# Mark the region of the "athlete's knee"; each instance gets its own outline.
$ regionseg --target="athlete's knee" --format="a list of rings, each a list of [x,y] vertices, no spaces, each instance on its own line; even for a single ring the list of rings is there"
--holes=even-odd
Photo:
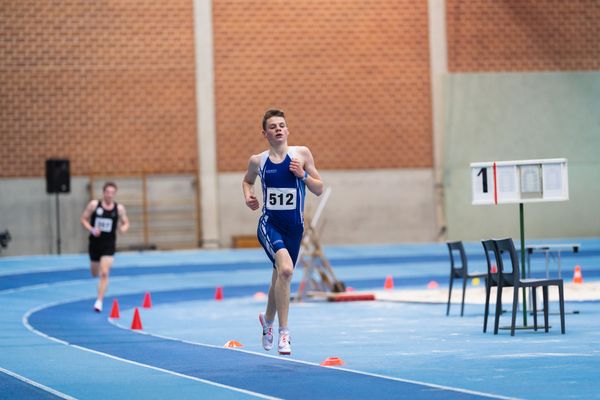
[[[99,274],[100,279],[107,280],[109,276],[109,271],[108,269],[104,269],[100,271]]]
[[[277,266],[277,269],[278,277],[287,280],[291,280],[293,273],[293,265],[290,263],[284,262]]]

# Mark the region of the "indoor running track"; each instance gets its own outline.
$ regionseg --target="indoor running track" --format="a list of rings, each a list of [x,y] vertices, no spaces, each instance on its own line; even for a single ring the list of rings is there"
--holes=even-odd
[[[87,276],[85,256],[6,258],[0,260],[0,311],[2,315],[0,339],[0,398],[142,398],[215,399],[244,398],[361,399],[368,398],[445,399],[522,397],[502,390],[502,386],[486,385],[482,387],[458,380],[451,384],[422,374],[418,380],[389,369],[382,374],[375,368],[353,368],[352,356],[365,357],[360,341],[353,341],[345,353],[346,367],[335,368],[319,366],[315,356],[294,347],[294,358],[274,356],[261,351],[255,342],[240,350],[224,349],[219,336],[204,337],[202,342],[187,339],[188,335],[175,325],[167,336],[147,325],[144,332],[128,330],[132,308],[140,305],[146,291],[150,291],[156,312],[166,312],[163,323],[181,306],[204,307],[208,310],[220,309],[226,317],[211,318],[209,310],[185,323],[198,330],[235,332],[239,316],[227,320],[226,315],[238,307],[264,308],[264,302],[253,300],[253,294],[266,290],[271,271],[259,250],[213,252],[127,253],[118,255],[104,312],[99,315],[91,311],[96,283]],[[394,274],[398,286],[419,286],[433,279],[445,282],[448,258],[442,245],[340,247],[328,250],[336,270],[346,283],[358,289],[378,288],[388,274]],[[113,297],[118,297],[123,317],[116,322],[107,319]],[[224,286],[225,302],[213,301],[215,286]],[[473,322],[480,323],[481,311],[474,306],[466,310]],[[313,316],[330,303],[313,303],[308,310]],[[246,317],[254,323],[252,335],[257,336],[259,328],[254,313]],[[372,308],[356,312],[370,315],[388,311]],[[467,324],[465,328],[475,336],[482,337],[479,326],[475,330]],[[377,353],[372,353],[370,362],[375,365],[383,361]],[[598,258],[591,242],[590,252],[580,257]],[[147,310],[143,310],[141,320],[152,322]],[[440,310],[440,305],[420,305],[428,310]],[[350,310],[358,303],[338,306]],[[419,265],[418,271],[409,267]],[[324,358],[333,354],[322,353]]]

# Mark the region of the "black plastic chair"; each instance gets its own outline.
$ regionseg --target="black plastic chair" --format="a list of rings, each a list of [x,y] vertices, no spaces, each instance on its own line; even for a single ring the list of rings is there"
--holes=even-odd
[[[493,240],[486,240],[481,242],[483,246],[487,264],[486,296],[485,305],[484,315],[483,332],[485,333],[487,330],[487,326],[489,311],[489,301],[492,287],[498,287],[499,277],[498,269],[493,270],[492,264],[492,260],[495,262],[495,251],[494,247]],[[492,253],[492,259],[489,258]]]
[[[494,334],[498,334],[500,316],[502,307],[502,291],[504,287],[513,287],[512,321],[511,322],[511,336],[514,336],[515,330],[519,291],[520,288],[528,287],[532,288],[534,328],[537,332],[537,304],[536,293],[537,287],[542,287],[543,293],[545,332],[548,332],[548,286],[558,286],[561,324],[561,333],[565,335],[563,279],[523,279],[520,277],[518,256],[512,238],[506,239],[492,240],[494,253],[498,271],[496,275],[497,287],[497,295],[495,319]],[[512,268],[512,272],[506,272],[502,256],[506,251],[509,255],[510,261]]]
[[[447,242],[450,258],[450,274],[449,291],[446,316],[447,315],[448,317],[450,308],[453,283],[454,279],[462,279],[462,292],[461,315],[462,317],[464,313],[465,292],[466,288],[467,280],[471,278],[480,278],[487,279],[487,273],[469,273],[467,259],[462,241],[455,241],[453,242]],[[460,255],[460,266],[457,266],[455,259],[455,254],[457,251]]]

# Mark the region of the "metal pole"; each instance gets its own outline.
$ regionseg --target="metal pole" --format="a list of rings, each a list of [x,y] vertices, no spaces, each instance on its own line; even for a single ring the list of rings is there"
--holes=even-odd
[[[522,279],[526,279],[525,254],[525,245],[524,222],[524,208],[523,203],[519,203],[520,217],[520,230],[521,252],[521,275]],[[527,327],[527,316],[526,293],[526,288],[524,287],[522,288],[523,304],[523,325]]]
[[[60,255],[61,253],[61,243],[60,224],[60,219],[59,198],[59,194],[60,193],[56,192],[56,216],[57,236],[57,254]]]

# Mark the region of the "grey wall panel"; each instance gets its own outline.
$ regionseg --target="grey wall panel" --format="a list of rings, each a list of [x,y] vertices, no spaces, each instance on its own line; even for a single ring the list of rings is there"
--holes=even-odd
[[[490,237],[519,236],[519,205],[471,206],[471,186],[469,174],[469,163],[479,161],[497,161],[564,157],[568,159],[570,200],[566,202],[525,204],[525,222],[526,238],[553,238],[600,236],[600,154],[600,73],[521,73],[455,74],[447,76],[445,83],[445,95],[446,101],[444,186],[445,192],[445,206],[449,239],[477,240]]]

